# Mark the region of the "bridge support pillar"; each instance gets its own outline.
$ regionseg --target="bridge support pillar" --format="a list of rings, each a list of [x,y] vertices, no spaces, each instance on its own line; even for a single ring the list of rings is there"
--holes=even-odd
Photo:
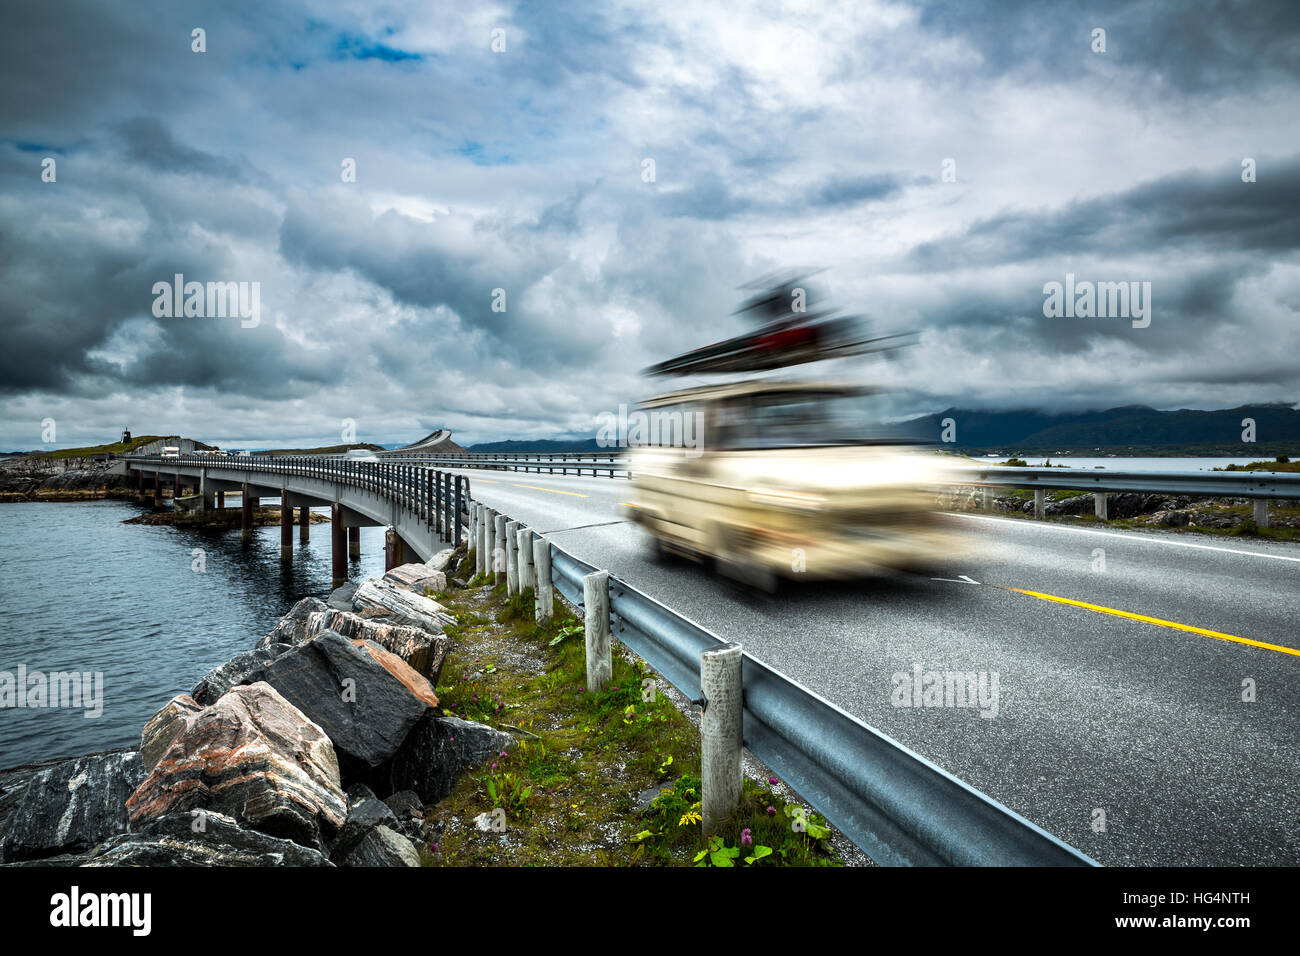
[[[401,546],[400,539],[395,529],[391,527],[385,530],[385,572],[390,571],[397,567],[399,562],[399,553]]]
[[[1108,521],[1108,515],[1107,496],[1105,492],[1094,492],[1094,501],[1095,515],[1100,521]]]
[[[225,492],[224,490],[216,492],[216,508],[223,511],[225,507]]]
[[[331,547],[333,587],[337,588],[347,582],[348,570],[346,548],[347,535],[343,525],[343,509],[341,504],[336,502],[331,507]]]
[[[158,510],[161,506],[162,495],[161,484],[161,473],[155,470],[154,475],[153,508]]]
[[[1260,528],[1265,528],[1269,526],[1269,500],[1261,498],[1253,501],[1253,517],[1255,525]]]
[[[1034,517],[1041,520],[1045,518],[1045,489],[1035,489],[1034,494]]]
[[[350,558],[355,558],[359,559],[361,556],[360,533],[360,527],[352,527],[347,529],[348,543],[348,553]]]
[[[302,506],[299,510],[299,536],[301,542],[308,542],[310,538],[310,533],[311,515],[310,508],[306,506]]]
[[[241,540],[248,541],[252,539],[253,521],[253,510],[254,506],[249,484],[243,483],[241,490]]]
[[[281,561],[292,561],[293,551],[292,539],[293,523],[293,508],[288,502],[287,494],[282,496],[280,510],[280,555]]]

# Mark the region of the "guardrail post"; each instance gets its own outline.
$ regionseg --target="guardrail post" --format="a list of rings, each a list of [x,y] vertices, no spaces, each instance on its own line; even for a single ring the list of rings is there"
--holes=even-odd
[[[585,616],[586,664],[586,685],[589,692],[596,692],[605,689],[612,676],[611,647],[608,582],[610,575],[608,571],[597,571],[583,577],[583,589]]]
[[[1045,489],[1034,489],[1034,517],[1037,519],[1045,519]]]
[[[494,584],[501,584],[505,576],[505,528],[507,521],[507,516],[493,512],[492,568]]]
[[[507,596],[513,596],[519,593],[520,589],[517,548],[519,522],[515,520],[508,520],[505,525],[505,552]]]
[[[731,643],[719,648],[702,652],[700,667],[701,686],[705,702],[701,725],[702,830],[706,837],[715,834],[739,804],[743,788],[742,768],[743,720],[742,662],[743,652],[741,644]]]
[[[983,486],[981,489],[981,506],[983,511],[989,511],[993,509],[993,504],[994,494],[993,489],[989,486]]]
[[[1253,501],[1253,517],[1255,525],[1260,528],[1267,528],[1269,525],[1269,499],[1258,498]]]
[[[1108,513],[1107,496],[1105,492],[1094,492],[1094,508],[1096,518],[1102,521],[1108,521]]]
[[[535,582],[533,570],[533,558],[532,535],[531,530],[525,527],[518,527],[517,533],[518,589],[521,594],[535,588]]]
[[[457,475],[454,478],[453,523],[453,533],[451,544],[453,548],[459,547],[461,535],[462,519],[462,496],[463,476]]]
[[[553,591],[549,542],[543,537],[539,535],[534,538],[532,545],[536,579],[534,592],[535,602],[535,618],[538,623],[546,623],[553,619]]]
[[[481,542],[483,546],[483,574],[490,577],[493,573],[494,569],[496,513],[494,509],[485,506],[482,518],[483,526],[481,533]]]

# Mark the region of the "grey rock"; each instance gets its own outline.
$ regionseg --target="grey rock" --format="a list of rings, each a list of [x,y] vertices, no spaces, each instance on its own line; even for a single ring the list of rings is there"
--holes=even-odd
[[[333,591],[326,603],[329,608],[346,611],[352,611],[352,600],[359,586],[357,583],[348,582]]]
[[[435,804],[447,796],[464,773],[513,748],[516,742],[512,736],[483,724],[429,713],[413,728],[388,767],[384,778],[393,791],[411,790],[426,804]]]
[[[402,623],[423,628],[433,633],[441,633],[444,626],[456,622],[441,604],[406,589],[375,578],[369,578],[360,585],[353,598],[353,609],[368,616],[390,616],[399,619]]]
[[[421,865],[418,853],[410,841],[387,826],[379,825],[368,831],[359,843],[348,853],[341,857],[339,864],[346,867],[390,867],[394,866],[417,867]]]
[[[189,695],[198,705],[207,706],[214,703],[233,687],[257,682],[264,679],[266,666],[272,661],[291,648],[285,644],[260,645],[254,649],[238,653],[228,661],[210,671],[194,685]]]
[[[26,860],[86,851],[111,836],[129,829],[126,802],[145,776],[139,751],[123,751],[75,758],[59,762],[40,771],[32,777],[13,812],[3,845],[3,856],[6,861]]]
[[[190,695],[177,695],[152,717],[141,733],[141,757],[145,772],[150,772],[170,746],[175,737],[185,728],[188,718],[203,708]]]
[[[426,563],[428,567],[434,570],[445,572],[451,564],[453,557],[456,553],[455,549],[448,548],[439,551]]]
[[[411,730],[436,700],[426,681],[393,655],[389,655],[409,676],[425,684],[428,694],[423,699],[382,663],[378,657],[337,632],[325,631],[275,660],[267,667],[265,681],[324,730],[332,742],[345,778],[367,780],[369,770],[392,758]]]
[[[391,809],[365,785],[355,785],[348,789],[349,809],[347,818],[330,847],[330,859],[337,862],[348,856],[376,826],[386,826],[395,831],[400,829],[399,821]]]
[[[431,633],[426,630],[383,618],[368,618],[354,612],[328,609],[311,615],[308,620],[308,630],[313,636],[327,630],[335,631],[351,639],[372,641],[398,656],[432,683],[436,683],[452,643],[450,638],[441,633]]]
[[[137,831],[113,837],[94,849],[82,865],[90,867],[127,866],[332,866],[329,860],[316,849],[302,846],[292,841],[241,827],[234,818],[217,812],[208,812],[198,815],[188,812],[171,812],[147,823]]]
[[[311,615],[326,609],[327,604],[314,597],[306,597],[297,602],[286,615],[282,617],[275,627],[257,643],[256,648],[267,648],[277,644],[284,644],[295,646],[304,642],[310,637],[308,630],[308,621]]]

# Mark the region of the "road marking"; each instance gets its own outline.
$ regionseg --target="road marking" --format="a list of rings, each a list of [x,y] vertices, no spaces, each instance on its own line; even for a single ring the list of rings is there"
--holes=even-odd
[[[1097,612],[1193,633],[1222,640],[1260,648],[1300,657],[1300,649],[1291,648],[1257,641],[1237,636],[1157,618],[1034,591],[1002,585],[997,585],[1003,589],[1035,597],[1043,600],[1065,604]]]
[[[1295,562],[1300,562],[1300,557],[1297,557],[1221,547],[1147,536],[1140,533],[1125,534],[1118,532],[1096,530],[1052,523],[1036,522],[1019,519],[1000,518],[992,516],[976,515],[954,512],[955,516],[979,520],[986,520],[1004,523],[1011,523],[1028,528],[1061,530],[1079,533],[1121,538],[1126,541],[1182,547]]]
[[[931,580],[978,585],[980,583],[972,579],[967,575],[961,575],[957,578],[947,578],[935,577]]]
[[[621,501],[617,503],[622,506],[638,509],[644,508],[639,504]]]
[[[524,484],[514,483],[515,487],[530,489],[540,490],[553,493],[578,497],[585,498],[589,497],[588,495],[579,493],[548,488],[530,484]]]

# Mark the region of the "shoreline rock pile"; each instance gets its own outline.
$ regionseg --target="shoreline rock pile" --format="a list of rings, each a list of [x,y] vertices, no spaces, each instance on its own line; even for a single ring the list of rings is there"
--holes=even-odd
[[[445,589],[449,550],[426,565],[414,564],[336,591],[327,602],[303,598],[254,646],[204,675],[188,693],[175,696],[144,725],[139,750],[118,750],[0,771],[0,862],[11,865],[115,866],[195,865],[418,866],[418,845],[427,842],[423,810],[447,796],[461,775],[515,744],[511,734],[443,714],[434,688],[452,642],[442,628],[455,620],[430,595]]]

